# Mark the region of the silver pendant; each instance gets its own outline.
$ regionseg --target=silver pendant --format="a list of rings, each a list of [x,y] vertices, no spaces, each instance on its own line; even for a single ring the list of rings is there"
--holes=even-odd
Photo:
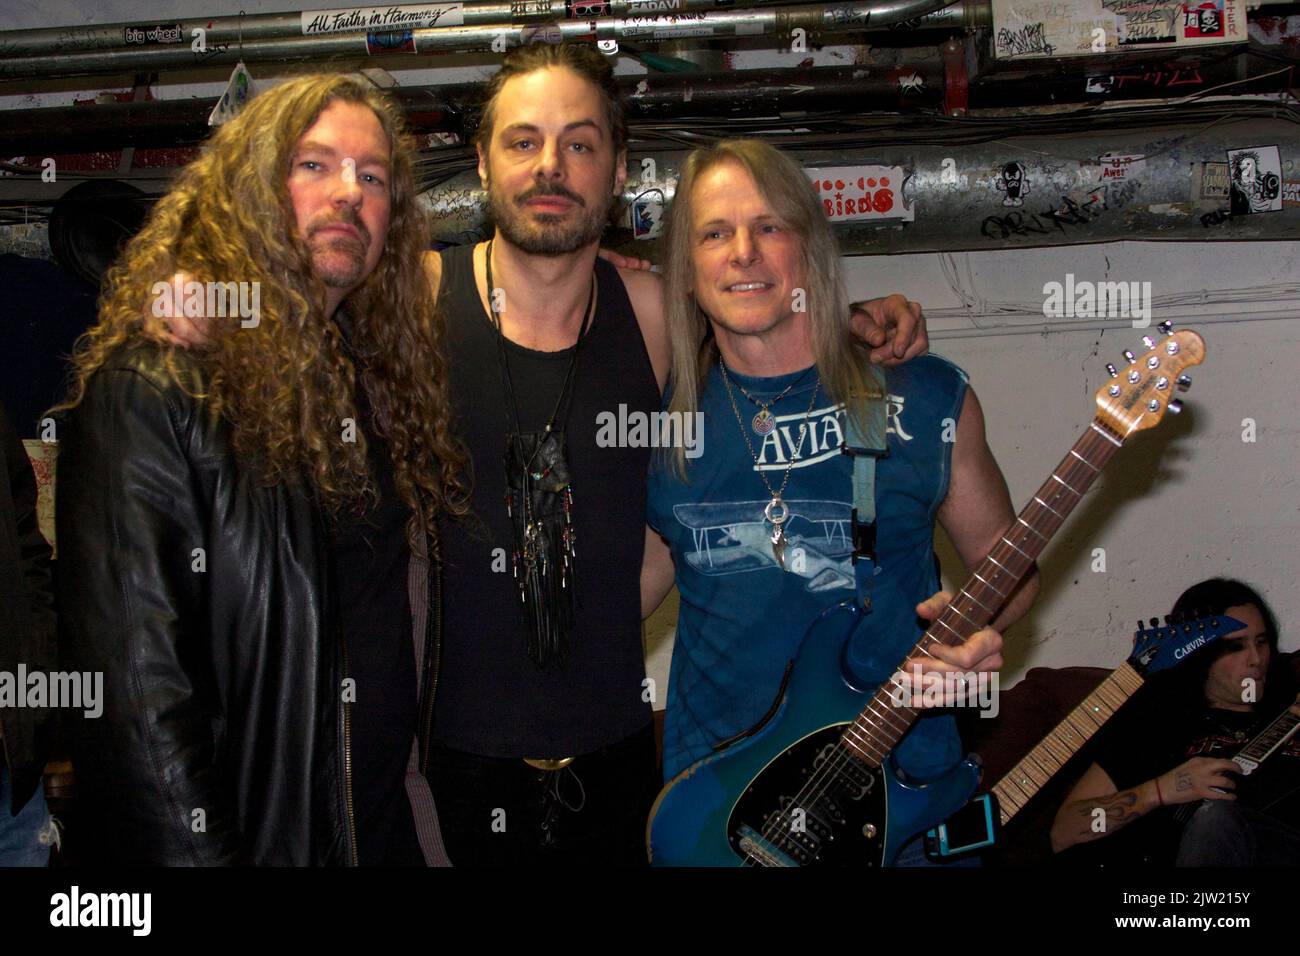
[[[775,421],[774,417],[768,409],[764,408],[754,415],[751,423],[753,431],[760,436],[765,436],[771,433],[775,427]]]
[[[523,552],[522,557],[527,570],[531,572],[534,568],[538,559],[540,544],[540,528],[537,523],[530,521],[526,524],[523,539]]]
[[[783,526],[789,514],[789,509],[778,495],[774,495],[772,499],[764,509],[764,516],[774,527],[770,538],[775,559],[781,569],[785,572],[784,556],[787,540]]]
[[[771,541],[774,555],[777,562],[783,571],[787,570],[784,563],[784,553],[786,545],[786,539],[782,525],[777,525],[774,530],[771,536]]]

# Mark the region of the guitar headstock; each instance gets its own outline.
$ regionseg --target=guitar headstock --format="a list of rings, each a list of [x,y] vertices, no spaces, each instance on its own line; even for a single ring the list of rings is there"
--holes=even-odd
[[[1129,364],[1121,369],[1107,364],[1112,379],[1096,393],[1098,417],[1105,426],[1122,438],[1136,431],[1154,427],[1168,411],[1175,414],[1181,411],[1181,402],[1171,397],[1175,390],[1185,391],[1190,385],[1190,378],[1182,374],[1184,370],[1204,361],[1205,343],[1200,335],[1187,329],[1172,333],[1170,323],[1164,322],[1157,327],[1162,336],[1159,340],[1144,335],[1142,355],[1125,350],[1124,357]]]
[[[1160,627],[1158,619],[1152,618],[1147,628],[1140,623],[1134,638],[1134,649],[1127,662],[1141,674],[1148,676],[1162,670],[1175,666],[1204,646],[1220,637],[1242,629],[1246,626],[1244,622],[1219,614],[1188,620],[1165,618],[1165,625]]]

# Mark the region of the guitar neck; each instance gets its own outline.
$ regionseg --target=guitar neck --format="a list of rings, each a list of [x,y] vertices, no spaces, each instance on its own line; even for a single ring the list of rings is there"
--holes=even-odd
[[[1032,568],[1037,558],[1122,443],[1120,436],[1095,419],[946,608],[913,647],[907,658],[925,658],[935,644],[957,645],[988,624]],[[877,766],[905,734],[918,715],[917,709],[894,704],[895,683],[887,680],[841,738],[850,751],[868,765]]]
[[[1276,718],[1258,735],[1230,759],[1238,764],[1243,775],[1249,775],[1300,730],[1300,694],[1291,707]],[[1180,806],[1175,812],[1174,819],[1180,824],[1186,824],[1203,801],[1197,801]]]
[[[1002,825],[1007,824],[1054,776],[1144,683],[1144,679],[1130,664],[1126,663],[1111,674],[1086,698],[1075,708],[991,789],[998,799]]]
[[[1273,721],[1241,751],[1232,758],[1241,766],[1244,773],[1250,773],[1288,741],[1300,728],[1300,695],[1296,702]]]

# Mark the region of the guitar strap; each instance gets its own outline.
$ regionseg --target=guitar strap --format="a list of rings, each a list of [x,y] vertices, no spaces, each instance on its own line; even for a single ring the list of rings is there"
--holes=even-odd
[[[852,559],[858,601],[862,610],[871,612],[871,591],[874,577],[877,572],[875,480],[877,459],[888,456],[886,425],[886,401],[882,378],[874,368],[867,369],[880,385],[880,397],[867,399],[864,420],[860,421],[854,415],[846,414],[847,437],[841,451],[853,457]]]

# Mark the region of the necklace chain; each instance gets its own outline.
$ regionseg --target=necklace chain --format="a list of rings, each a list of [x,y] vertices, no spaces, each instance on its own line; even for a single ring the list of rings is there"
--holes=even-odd
[[[593,271],[592,281],[582,323],[573,349],[573,353],[555,405],[542,432],[547,436],[556,426],[562,406],[569,395],[575,371],[579,348],[591,323],[596,287],[596,279]],[[504,310],[492,310],[498,336],[499,356],[516,433],[521,433],[518,412],[505,344],[503,317]],[[485,269],[489,303],[493,302],[495,292],[492,265],[493,240],[489,239],[485,252]],[[528,468],[540,449],[540,444],[529,459]]]
[[[775,502],[783,504],[783,495],[787,485],[808,425],[808,419],[816,402],[820,387],[820,376],[815,385],[812,396],[800,427],[798,440],[787,465],[780,489],[774,490],[761,467],[742,419],[740,415],[725,363],[719,354],[719,366],[738,425],[760,478]],[[774,404],[790,390],[800,379],[797,379],[769,404]],[[746,396],[751,398],[741,385],[737,381],[736,385]]]

